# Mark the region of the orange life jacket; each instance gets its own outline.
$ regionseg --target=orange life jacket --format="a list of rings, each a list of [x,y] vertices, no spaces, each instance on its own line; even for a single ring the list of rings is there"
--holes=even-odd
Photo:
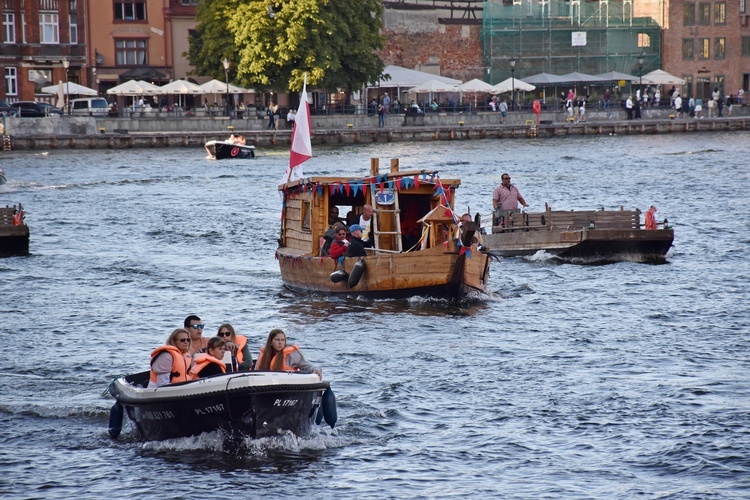
[[[14,215],[13,218],[13,225],[15,226],[19,226],[23,225],[25,216],[25,212],[23,210],[19,209],[18,209]]]
[[[165,345],[156,348],[151,354],[151,362],[150,381],[156,384],[157,382],[157,375],[153,368],[153,364],[157,356],[163,352],[168,351],[172,356],[172,370],[170,374],[170,383],[176,383],[188,381],[187,375],[190,364],[190,361],[187,355],[182,354],[177,347],[170,345]]]
[[[282,353],[283,357],[283,362],[282,366],[281,371],[291,371],[295,372],[299,370],[286,364],[286,359],[291,353],[299,350],[298,346],[294,345],[284,347]],[[263,359],[264,353],[265,348],[261,348],[259,356],[255,364],[255,370],[258,370],[261,365]],[[275,357],[279,354],[277,354],[270,360],[269,367],[274,365]]]
[[[645,229],[649,230],[653,230],[657,229],[657,224],[654,213],[657,210],[653,209],[649,209],[645,215]]]
[[[193,365],[190,369],[188,375],[188,380],[195,380],[199,379],[198,373],[210,363],[215,363],[221,367],[222,372],[226,373],[226,365],[220,360],[206,353],[199,353],[194,356],[193,361]]]
[[[247,344],[247,337],[240,335],[235,335],[235,343],[237,346],[237,353],[236,355],[237,363],[240,364],[243,362],[244,358],[242,351]]]

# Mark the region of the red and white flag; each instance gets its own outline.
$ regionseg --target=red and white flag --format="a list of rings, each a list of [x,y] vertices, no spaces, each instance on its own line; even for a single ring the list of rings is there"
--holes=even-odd
[[[309,108],[309,103],[306,90],[306,75],[305,75],[299,108],[296,114],[292,134],[291,149],[289,166],[285,174],[285,182],[302,178],[304,176],[301,164],[312,157],[311,138],[311,120]]]

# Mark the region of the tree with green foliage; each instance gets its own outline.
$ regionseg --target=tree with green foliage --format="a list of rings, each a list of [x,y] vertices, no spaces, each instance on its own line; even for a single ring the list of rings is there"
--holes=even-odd
[[[232,63],[231,74],[245,87],[264,87],[279,91],[300,91],[306,73],[308,85],[330,90],[341,89],[352,91],[369,82],[377,81],[382,75],[385,63],[374,53],[383,48],[384,38],[380,33],[383,9],[381,0],[201,0],[197,10],[197,35],[190,40],[189,60],[196,68],[196,74],[211,75],[223,80],[224,72],[221,62],[225,57]]]

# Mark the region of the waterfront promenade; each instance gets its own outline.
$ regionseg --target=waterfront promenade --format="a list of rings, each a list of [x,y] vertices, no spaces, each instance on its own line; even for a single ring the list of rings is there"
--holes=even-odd
[[[565,113],[559,111],[543,112],[538,123],[534,114],[522,111],[510,113],[504,125],[499,112],[452,113],[431,113],[409,116],[402,114],[388,114],[385,127],[379,129],[376,116],[360,115],[344,115],[312,116],[312,143],[332,145],[383,142],[412,142],[495,139],[521,139],[584,135],[624,135],[684,133],[708,131],[741,131],[750,128],[750,107],[735,107],[733,115],[719,118],[677,118],[669,108],[644,108],[642,120],[627,120],[623,109],[588,110],[585,122],[573,123],[568,121]],[[154,113],[122,118],[59,117],[15,119],[4,119],[4,131],[9,139],[5,141],[6,151],[9,142],[10,150],[151,148],[202,146],[206,141],[225,138],[232,133],[244,135],[248,144],[264,147],[288,147],[292,130],[283,122],[280,130],[269,130],[264,117],[253,116],[241,118],[188,116],[163,113]]]

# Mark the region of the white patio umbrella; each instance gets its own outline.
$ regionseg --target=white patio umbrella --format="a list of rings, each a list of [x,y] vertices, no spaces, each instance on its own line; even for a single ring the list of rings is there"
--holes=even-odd
[[[216,79],[214,79],[200,85],[198,86],[203,89],[203,93],[208,94],[227,94],[227,84]],[[243,93],[251,93],[255,91],[251,90],[248,90],[241,87],[230,84],[228,86],[229,92],[234,94]]]
[[[685,80],[670,74],[660,69],[658,69],[646,74],[642,76],[642,83],[657,85],[684,85]],[[632,81],[640,81],[640,79],[635,79]]]
[[[98,92],[95,90],[73,82],[66,82],[59,81],[59,84],[44,87],[40,90],[44,93],[53,94],[58,94],[61,88],[64,95],[74,95],[93,96],[97,96]]]
[[[436,80],[429,80],[408,90],[408,94],[428,93],[428,100],[432,102],[432,93],[449,92],[458,92],[456,85]]]
[[[158,88],[156,92],[159,95],[178,95],[178,102],[181,107],[182,105],[182,95],[194,95],[203,94],[204,90],[198,85],[188,81],[179,79],[171,82]]]
[[[141,82],[134,80],[130,80],[107,90],[107,94],[119,96],[129,96],[133,97],[145,95],[151,95],[155,94],[154,89],[160,88],[147,82]]]
[[[478,79],[473,79],[469,81],[456,86],[455,89],[460,92],[460,102],[462,102],[462,94],[465,92],[470,93],[474,93],[474,106],[476,109],[477,99],[477,93],[491,93],[494,87],[490,84]]]
[[[493,86],[493,90],[491,92],[497,94],[507,92],[511,92],[512,90],[521,91],[533,91],[536,87],[517,78],[509,78]]]

